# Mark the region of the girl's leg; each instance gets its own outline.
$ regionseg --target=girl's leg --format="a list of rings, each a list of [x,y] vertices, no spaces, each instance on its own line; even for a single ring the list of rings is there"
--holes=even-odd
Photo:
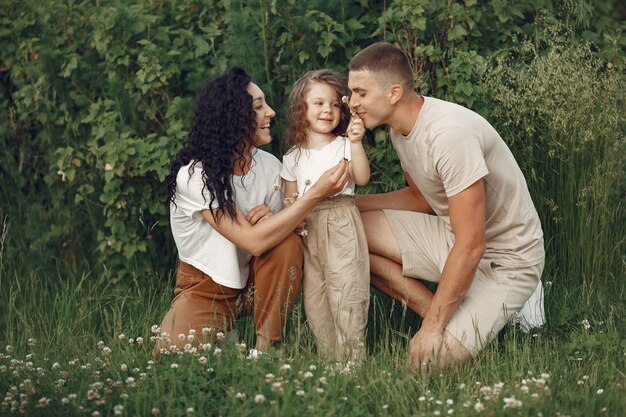
[[[363,359],[365,355],[365,329],[367,324],[370,293],[370,274],[367,243],[360,217],[355,205],[330,210],[336,212],[335,215],[329,215],[328,226],[329,233],[327,255],[326,283],[328,296],[335,319],[337,346],[337,359],[342,360],[348,359],[359,360]]]

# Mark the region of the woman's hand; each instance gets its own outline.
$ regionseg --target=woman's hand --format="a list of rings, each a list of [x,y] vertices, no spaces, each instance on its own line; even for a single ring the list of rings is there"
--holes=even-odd
[[[312,197],[316,198],[320,201],[328,197],[333,196],[338,193],[343,189],[349,178],[349,163],[343,158],[337,165],[324,172],[322,175],[308,192],[304,194],[304,198]]]
[[[273,215],[272,211],[269,207],[264,204],[261,204],[251,209],[245,217],[249,224],[253,226],[262,220],[265,220]]]

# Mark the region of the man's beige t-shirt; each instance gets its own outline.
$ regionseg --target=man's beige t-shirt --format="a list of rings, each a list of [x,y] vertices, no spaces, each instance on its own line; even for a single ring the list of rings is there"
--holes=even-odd
[[[524,177],[510,150],[496,131],[486,120],[476,113],[459,105],[430,97],[424,97],[424,102],[414,126],[407,137],[391,130],[391,138],[404,170],[409,174],[436,214],[450,227],[448,199],[464,190],[480,179],[484,179],[486,204],[486,251],[483,258],[508,267],[521,267],[535,265],[544,260],[543,234],[539,218],[530,196]]]

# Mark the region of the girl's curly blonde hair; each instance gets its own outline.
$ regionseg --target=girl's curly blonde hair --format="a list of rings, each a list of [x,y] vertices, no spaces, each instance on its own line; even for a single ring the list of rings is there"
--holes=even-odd
[[[314,83],[327,84],[331,86],[335,91],[337,95],[337,100],[341,103],[342,96],[349,96],[349,91],[346,78],[342,75],[334,71],[327,69],[321,69],[307,72],[295,82],[289,96],[289,103],[290,105],[287,117],[288,123],[285,139],[288,149],[294,148],[299,149],[306,146],[309,123],[306,116],[307,108],[306,97]],[[333,131],[334,135],[342,135],[346,131],[350,118],[350,114],[346,106],[341,106],[340,115],[340,121]]]

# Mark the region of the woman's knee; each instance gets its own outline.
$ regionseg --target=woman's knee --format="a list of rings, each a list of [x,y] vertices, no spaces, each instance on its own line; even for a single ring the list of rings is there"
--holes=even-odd
[[[271,256],[288,259],[292,259],[297,260],[301,268],[302,262],[303,252],[301,240],[299,236],[294,233],[290,233],[285,239],[267,253]]]

